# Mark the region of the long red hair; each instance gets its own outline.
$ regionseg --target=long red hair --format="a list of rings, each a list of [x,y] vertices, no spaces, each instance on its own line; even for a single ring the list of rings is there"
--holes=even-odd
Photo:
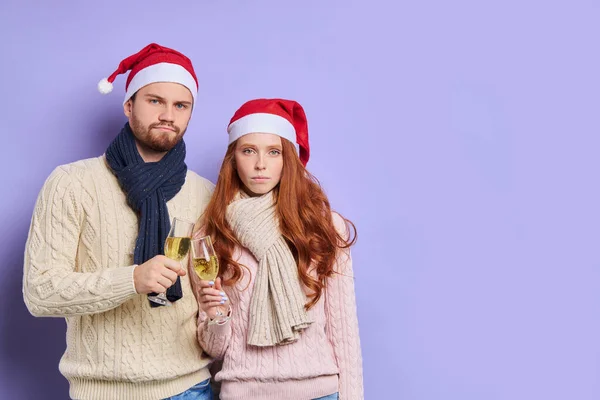
[[[282,139],[283,170],[280,182],[275,188],[276,208],[282,234],[295,257],[301,282],[308,290],[309,300],[306,305],[307,310],[318,302],[326,285],[326,281],[334,272],[334,266],[338,249],[351,247],[356,241],[356,228],[352,222],[342,217],[348,227],[349,234],[338,233],[333,223],[330,204],[317,179],[307,171],[298,158],[295,146],[290,141]],[[226,221],[226,208],[232,201],[238,192],[244,190],[244,186],[239,177],[235,168],[235,152],[237,140],[229,145],[223,161],[213,195],[205,211],[198,224],[206,234],[211,236],[221,266],[220,275],[225,278],[224,285],[234,285],[243,277],[243,266],[232,257],[235,246],[242,247]],[[309,272],[313,267],[317,275],[316,280]]]

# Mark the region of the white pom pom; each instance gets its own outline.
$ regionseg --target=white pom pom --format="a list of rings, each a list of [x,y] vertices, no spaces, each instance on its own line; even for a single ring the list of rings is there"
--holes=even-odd
[[[113,85],[105,78],[98,83],[98,88],[99,92],[103,94],[107,94],[111,92],[113,89]]]

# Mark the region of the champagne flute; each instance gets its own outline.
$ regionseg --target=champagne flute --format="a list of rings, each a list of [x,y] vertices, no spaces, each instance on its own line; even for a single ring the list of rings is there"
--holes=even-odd
[[[219,272],[219,262],[211,240],[210,236],[205,236],[191,241],[192,259],[193,263],[192,263],[194,271],[201,280],[215,281]],[[215,319],[223,317],[223,313],[219,310],[217,310],[217,314]]]
[[[178,261],[181,267],[185,269],[181,264],[182,260],[186,257],[189,252],[191,238],[193,230],[194,224],[188,221],[175,217],[172,221],[171,227],[164,246],[164,254],[169,258]],[[171,305],[166,296],[166,293],[160,293],[160,294],[148,296],[149,300],[162,305]]]

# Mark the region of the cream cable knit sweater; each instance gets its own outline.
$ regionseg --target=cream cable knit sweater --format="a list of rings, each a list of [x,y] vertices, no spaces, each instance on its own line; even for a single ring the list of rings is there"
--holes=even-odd
[[[34,211],[25,253],[23,288],[25,303],[34,316],[64,317],[67,323],[66,350],[59,364],[60,372],[70,381],[70,396],[76,399],[142,399],[155,400],[179,393],[209,377],[207,366],[210,360],[204,355],[196,339],[198,305],[190,287],[189,276],[181,277],[184,296],[171,307],[150,308],[146,295],[137,295],[133,281],[133,251],[138,228],[137,216],[127,204],[125,196],[103,156],[73,163],[56,168],[41,189]],[[185,184],[177,195],[167,203],[170,216],[196,221],[208,202],[214,185],[188,170]]]

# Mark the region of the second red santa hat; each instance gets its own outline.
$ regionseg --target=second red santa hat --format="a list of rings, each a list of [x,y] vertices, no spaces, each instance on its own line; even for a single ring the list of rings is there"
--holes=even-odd
[[[278,135],[294,143],[297,143],[299,147],[299,159],[305,167],[310,155],[307,120],[303,107],[295,100],[277,99],[259,99],[251,100],[243,104],[235,113],[231,119],[227,130],[229,134],[229,144],[243,136],[250,133],[269,133]]]

